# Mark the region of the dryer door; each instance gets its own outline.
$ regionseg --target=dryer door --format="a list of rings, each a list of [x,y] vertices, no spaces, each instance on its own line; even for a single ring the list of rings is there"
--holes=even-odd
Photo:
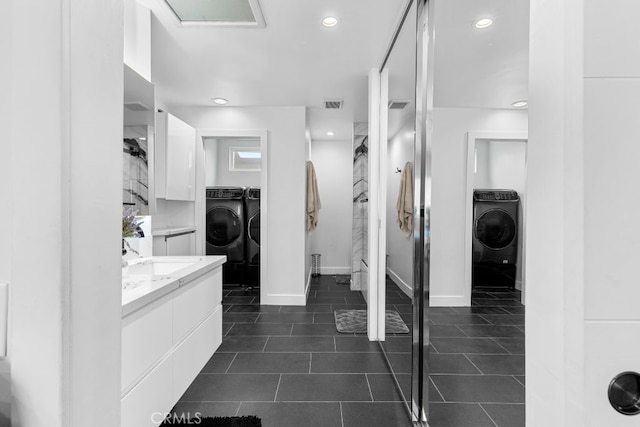
[[[476,221],[476,237],[486,247],[496,250],[504,248],[510,244],[516,236],[517,230],[516,224],[513,218],[505,211],[501,209],[490,209],[483,213]]]
[[[260,244],[260,212],[257,212],[254,216],[249,219],[248,226],[248,237],[259,246]]]
[[[228,207],[214,207],[208,210],[206,217],[206,239],[208,244],[219,247],[224,247],[230,245],[242,236],[242,223],[237,213]]]

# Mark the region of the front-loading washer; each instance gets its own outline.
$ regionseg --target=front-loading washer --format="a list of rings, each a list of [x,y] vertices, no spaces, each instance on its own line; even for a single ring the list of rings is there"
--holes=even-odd
[[[246,260],[245,255],[245,221],[244,188],[240,187],[207,187],[206,192],[206,255],[227,255],[227,261],[223,266],[223,285],[243,285],[245,281]]]
[[[473,238],[472,242],[473,254],[473,287],[502,287],[515,288],[516,265],[518,252],[518,224],[519,196],[515,190],[476,189],[473,195]]]

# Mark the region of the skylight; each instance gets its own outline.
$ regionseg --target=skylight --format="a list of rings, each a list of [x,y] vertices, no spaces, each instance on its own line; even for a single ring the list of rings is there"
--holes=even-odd
[[[209,25],[232,26],[265,27],[264,20],[259,5],[258,0],[165,0],[175,15],[182,25]]]

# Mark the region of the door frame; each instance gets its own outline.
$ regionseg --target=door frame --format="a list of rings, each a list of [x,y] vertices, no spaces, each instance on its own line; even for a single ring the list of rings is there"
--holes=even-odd
[[[528,143],[528,132],[473,131],[468,131],[467,137],[466,172],[465,207],[465,244],[464,259],[465,257],[464,291],[463,300],[464,306],[471,306],[472,286],[472,258],[473,226],[473,198],[475,167],[475,161],[476,145],[477,141],[510,141]],[[522,241],[521,246],[524,250],[526,241],[526,224],[525,211],[523,208],[522,217],[523,226]],[[521,258],[523,264],[522,271],[522,303],[524,304],[525,298],[524,251]]]
[[[196,252],[205,256],[206,240],[206,199],[205,195],[206,189],[206,176],[204,146],[205,138],[256,138],[260,139],[261,159],[260,184],[261,188],[260,201],[260,236],[261,240],[260,261],[260,294],[261,302],[266,302],[268,298],[267,287],[261,285],[267,283],[269,265],[268,260],[268,208],[268,173],[269,157],[268,130],[264,129],[198,129],[197,133],[196,156],[196,189],[195,212],[195,222],[200,235],[196,231]]]

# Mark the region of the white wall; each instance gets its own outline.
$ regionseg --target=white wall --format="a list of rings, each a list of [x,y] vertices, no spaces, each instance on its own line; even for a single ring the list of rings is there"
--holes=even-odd
[[[399,229],[396,206],[400,185],[401,173],[396,173],[397,169],[403,170],[407,161],[414,161],[414,123],[408,123],[399,130],[388,142],[387,178],[386,223],[386,233],[387,275],[404,291],[410,295],[413,288],[413,241],[412,236],[407,236]]]
[[[149,81],[151,81],[151,11],[136,0],[123,0],[124,10],[124,50],[123,57],[125,63],[139,74]]]
[[[511,189],[517,191],[520,199],[518,209],[518,227],[517,231],[518,241],[518,251],[516,265],[516,289],[522,289],[522,278],[523,266],[522,261],[524,228],[523,215],[525,203],[526,169],[526,142],[502,140],[493,141],[485,140],[476,140],[476,147],[477,167],[474,179],[474,188],[483,189]]]
[[[302,305],[306,304],[305,285],[307,278],[305,271],[306,238],[305,195],[306,157],[305,130],[305,120],[306,112],[304,107],[258,107],[254,108],[204,107],[186,107],[172,109],[175,114],[197,129],[240,130],[254,130],[267,129],[269,150],[268,167],[269,174],[268,189],[268,247],[262,249],[268,252],[268,281],[262,284],[261,303],[266,304],[285,304]]]
[[[493,131],[500,132],[527,132],[527,112],[520,110],[495,110],[444,108],[435,108],[433,123],[432,184],[431,249],[430,286],[430,302],[432,306],[464,305],[465,239],[466,213],[466,176],[467,132]]]
[[[11,228],[2,240],[9,240],[11,254],[2,243],[2,258],[9,254],[10,272],[5,261],[0,262],[1,279],[10,281],[12,291],[10,356],[12,389],[12,422],[14,426],[34,427],[46,425],[56,427],[115,426],[120,424],[121,262],[120,245],[123,110],[122,31],[122,3],[117,1],[89,0],[51,1],[47,0],[21,1],[9,1],[9,13],[3,17],[10,28],[11,52],[3,44],[2,57],[9,60],[10,78],[1,80],[9,86],[0,101],[13,127],[3,128],[2,159],[8,166],[0,183],[4,204],[9,207]],[[28,130],[34,128],[46,138],[35,138]]]
[[[8,209],[0,209],[0,234],[7,237],[0,240],[0,282],[11,282],[11,240],[8,236],[12,236],[12,212]],[[9,361],[5,359],[0,359],[0,427],[8,427],[10,423],[11,401],[11,389],[10,366]],[[2,142],[0,164],[0,200],[4,200],[7,205],[11,206],[11,178],[12,144]],[[6,64],[13,64],[11,45],[12,29],[11,25],[0,25],[0,52]],[[8,136],[13,134],[12,109],[11,103],[0,100],[0,126]],[[3,65],[0,69],[0,93],[11,94],[11,68]],[[10,2],[2,7],[3,14],[8,22],[12,22],[12,3]]]
[[[584,406],[585,387],[584,342],[584,215],[583,192],[587,190],[584,186],[583,147],[583,72],[582,68],[583,36],[583,2],[578,0],[563,0],[557,1],[531,0],[529,94],[529,135],[527,159],[527,237],[525,281],[527,285],[526,336],[527,358],[526,424],[531,426],[546,425],[550,421],[568,427],[586,426],[596,413]],[[595,33],[601,35],[607,32],[599,26]],[[606,389],[599,392],[600,397],[606,399]],[[621,425],[614,422],[599,425]]]
[[[322,205],[319,215],[318,227],[312,232],[311,252],[321,254],[321,274],[351,274],[351,255],[352,199],[353,163],[352,142],[348,140],[317,140],[312,142],[312,154],[311,159],[315,167],[318,183],[318,188]]]
[[[260,148],[260,143],[259,139],[253,140],[226,138],[215,138],[205,140],[205,158],[206,178],[207,186],[227,186],[250,187],[260,187],[260,171],[231,171],[229,165],[229,150],[231,147],[250,148]]]
[[[307,232],[305,234],[305,256],[304,271],[306,276],[305,295],[305,299],[308,295],[310,290],[311,270],[311,257],[312,251],[313,235]],[[309,111],[305,108],[305,176],[306,178],[306,161],[311,161],[312,152],[310,126],[310,116]],[[307,212],[306,211],[306,189],[307,183],[305,178],[305,205],[304,211],[305,231],[306,231]]]

